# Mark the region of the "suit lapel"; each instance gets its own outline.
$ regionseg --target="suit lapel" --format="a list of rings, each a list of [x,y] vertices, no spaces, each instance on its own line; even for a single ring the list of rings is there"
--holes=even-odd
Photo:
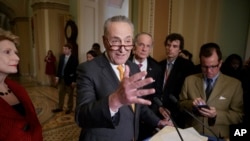
[[[100,59],[99,65],[101,66],[102,70],[103,77],[105,77],[105,80],[106,78],[108,84],[113,86],[113,87],[115,91],[118,87],[120,82],[118,78],[117,79],[116,75],[109,62],[105,55],[101,56],[105,58],[106,59]],[[130,76],[135,73],[137,72],[135,71],[139,72],[139,68],[138,67],[138,71],[133,68],[132,68],[131,64],[132,66],[131,62],[126,61],[128,62],[124,63],[130,67],[130,74],[129,74]],[[132,113],[133,111],[133,110],[131,106],[129,104],[128,106]],[[135,111],[139,110],[138,109],[138,107],[136,103],[135,105]]]
[[[106,59],[100,59],[100,65],[102,69],[102,76],[105,77],[105,78],[109,84],[110,85],[114,86],[115,90],[118,86],[119,84],[119,79],[117,78],[115,73],[110,64],[108,60],[105,56],[105,55],[102,56]]]
[[[150,76],[154,76],[152,75],[153,71],[152,65],[150,59],[148,59],[147,62],[148,63],[147,67],[147,71],[148,73],[146,77]]]
[[[130,72],[129,76],[130,76],[138,72],[140,72],[140,71],[139,67],[135,67],[136,65],[137,64],[130,62],[132,61],[127,61],[125,64],[129,66],[130,70]],[[137,104],[133,105],[135,106],[135,112],[137,114],[139,109]],[[131,106],[129,104],[129,107],[132,113],[133,112],[134,114],[134,112]],[[133,66],[134,64],[134,68]]]
[[[204,85],[203,78],[202,74],[201,74],[195,83],[195,87],[198,89],[198,93],[199,93],[201,98],[205,100],[206,99],[204,89]],[[201,86],[202,84],[202,88]]]
[[[209,102],[214,100],[216,98],[220,96],[220,92],[219,91],[224,88],[223,84],[224,86],[223,80],[224,82],[222,74],[219,74],[219,75],[213,87],[212,91],[208,100],[207,99],[208,104]]]
[[[175,79],[177,79],[173,76],[178,76],[179,70],[178,72],[180,65],[180,63],[178,58],[177,58],[174,63],[172,67],[169,75],[168,76],[167,82],[170,81],[171,82]],[[166,72],[166,69],[165,70]]]

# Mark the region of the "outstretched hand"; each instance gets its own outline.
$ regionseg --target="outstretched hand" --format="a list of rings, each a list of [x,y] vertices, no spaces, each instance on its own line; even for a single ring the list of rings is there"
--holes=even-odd
[[[139,72],[131,76],[129,76],[130,69],[126,64],[125,68],[125,71],[123,79],[120,84],[117,90],[109,96],[109,106],[111,110],[116,111],[122,106],[125,105],[129,105],[135,103],[139,104],[150,105],[151,103],[151,101],[141,98],[141,96],[149,95],[155,93],[155,89],[154,88],[148,89],[142,89],[142,87],[151,83],[155,81],[151,78],[151,77],[143,79],[142,78],[146,76],[147,72],[145,71]]]

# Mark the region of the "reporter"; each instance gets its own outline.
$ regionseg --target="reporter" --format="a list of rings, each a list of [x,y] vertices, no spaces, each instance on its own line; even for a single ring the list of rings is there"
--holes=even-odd
[[[192,75],[186,78],[180,95],[180,107],[196,113],[199,118],[205,125],[210,126],[217,136],[224,139],[229,139],[229,125],[233,124],[237,124],[242,122],[243,114],[243,92],[240,81],[236,79],[223,74],[219,71],[222,64],[222,54],[218,45],[214,43],[208,43],[201,46],[200,52],[200,60],[202,73]],[[198,132],[205,135],[214,136],[212,133],[199,123],[193,119],[190,119],[186,124],[187,127],[191,126],[195,128]],[[210,108],[196,108],[200,105],[208,105]]]

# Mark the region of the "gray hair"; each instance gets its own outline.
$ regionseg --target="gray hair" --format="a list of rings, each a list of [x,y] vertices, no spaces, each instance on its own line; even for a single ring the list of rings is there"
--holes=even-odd
[[[134,43],[135,45],[138,41],[138,38],[142,35],[147,35],[152,39],[152,43],[151,47],[153,47],[153,41],[154,43],[152,35],[150,33],[144,32],[140,32],[142,33],[138,33],[135,37],[134,39]]]
[[[107,36],[109,34],[108,31],[108,27],[110,23],[115,22],[123,22],[128,23],[131,27],[133,32],[134,30],[134,26],[130,19],[128,17],[121,15],[116,15],[118,16],[114,16],[112,17],[107,19],[104,24],[104,36]]]

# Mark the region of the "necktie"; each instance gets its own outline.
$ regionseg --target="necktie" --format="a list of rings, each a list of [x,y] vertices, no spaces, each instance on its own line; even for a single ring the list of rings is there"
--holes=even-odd
[[[117,70],[118,68],[119,74],[119,76],[120,82],[123,78],[124,73],[123,66],[122,65],[118,65]]]
[[[212,82],[213,80],[208,78],[206,81],[207,81],[206,84],[207,82],[207,86],[205,91],[207,99],[208,99],[211,93],[212,89]]]
[[[173,65],[172,63],[167,63],[165,74],[164,85],[163,87],[165,87],[167,80]]]
[[[138,65],[141,70],[142,65],[140,62]]]
[[[118,68],[119,73],[120,81],[123,79],[124,73],[123,66],[122,65],[118,65],[117,70]],[[132,110],[135,111],[135,104],[131,104]]]
[[[172,63],[168,63],[168,69],[167,67],[168,76],[170,74],[173,64]]]

